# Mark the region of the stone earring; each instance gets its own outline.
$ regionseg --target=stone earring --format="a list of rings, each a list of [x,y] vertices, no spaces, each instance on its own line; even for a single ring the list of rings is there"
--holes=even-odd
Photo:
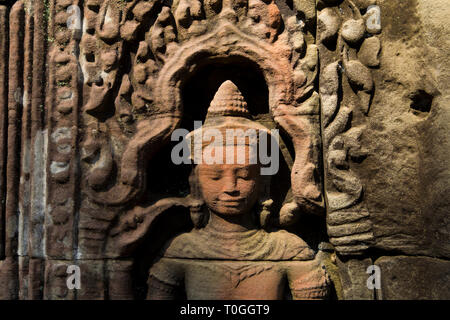
[[[269,224],[269,222],[271,215],[271,208],[273,204],[273,200],[272,199],[269,199],[265,200],[260,203],[261,207],[261,210],[259,214],[259,222],[262,228],[267,228]]]
[[[193,201],[189,207],[190,212],[190,216],[195,228],[201,228],[205,226],[209,218],[209,214],[208,210],[206,210],[204,201],[201,197],[201,194],[197,177],[197,167],[195,166],[191,172],[189,178],[189,182],[191,194]]]
[[[207,223],[209,218],[209,214],[208,213],[205,209],[204,203],[199,201],[199,203],[194,205],[190,205],[190,216],[195,228],[203,228]]]

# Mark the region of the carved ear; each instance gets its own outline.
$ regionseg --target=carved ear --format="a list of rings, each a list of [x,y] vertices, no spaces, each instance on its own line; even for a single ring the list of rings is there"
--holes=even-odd
[[[209,213],[205,207],[203,203],[200,207],[195,206],[191,206],[190,209],[190,216],[195,228],[201,228],[205,227],[209,219]]]
[[[190,195],[195,199],[202,199],[201,191],[200,188],[198,180],[198,166],[194,164],[191,172],[189,177]]]
[[[205,226],[209,218],[209,214],[205,207],[202,197],[197,174],[198,166],[194,165],[189,178],[190,192],[190,196],[192,200],[190,208],[190,216],[195,228],[201,228]]]

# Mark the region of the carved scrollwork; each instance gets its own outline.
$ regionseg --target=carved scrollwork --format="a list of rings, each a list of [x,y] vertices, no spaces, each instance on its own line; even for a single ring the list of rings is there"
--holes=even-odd
[[[294,143],[295,157],[292,169],[292,196],[280,211],[279,225],[291,224],[301,212],[323,212],[324,206],[318,174],[317,160],[320,143],[317,129],[319,102],[316,84],[319,54],[309,29],[315,14],[310,5],[296,4],[293,8],[286,5],[281,9],[275,1],[257,0],[174,1],[170,6],[161,1],[131,1],[123,2],[111,0],[99,3],[89,2],[85,7],[85,15],[89,20],[82,36],[81,51],[85,90],[84,119],[88,127],[82,145],[84,149],[83,166],[87,182],[86,193],[94,203],[110,206],[125,206],[144,192],[147,180],[145,163],[168,142],[171,134],[179,125],[185,111],[181,91],[188,74],[193,74],[207,63],[240,59],[256,65],[262,73],[268,89],[268,102],[273,119],[287,134]],[[298,10],[308,10],[303,15],[297,15]]]
[[[92,188],[90,192],[94,201],[114,205],[130,201],[143,187],[144,173],[139,160],[148,156],[144,149],[156,150],[155,144],[162,145],[170,134],[177,126],[182,114],[182,103],[179,90],[180,72],[193,72],[199,59],[216,59],[240,56],[251,61],[256,61],[263,72],[269,88],[269,103],[274,114],[281,118],[279,106],[292,106],[294,97],[296,101],[302,101],[304,97],[310,95],[317,72],[317,50],[313,45],[306,49],[303,32],[304,23],[293,16],[288,19],[289,29],[294,32],[280,35],[282,17],[277,5],[272,1],[208,1],[204,3],[197,1],[176,1],[169,7],[159,2],[131,1],[121,6],[112,0],[103,2],[99,8],[88,5],[85,12],[98,10],[95,30],[84,32],[82,49],[86,60],[82,65],[85,75],[85,83],[91,88],[84,109],[86,113],[100,120],[108,112],[110,95],[119,88],[115,103],[122,132],[130,137],[123,156],[119,161],[119,174],[116,186],[104,191]],[[133,55],[130,74],[122,76],[121,84],[117,83],[125,42],[137,43],[138,48]],[[128,34],[146,34],[142,40]],[[99,167],[92,162],[91,174]],[[153,22],[149,26],[144,17]],[[296,68],[292,74],[292,63]],[[291,53],[292,47],[297,54]]]
[[[364,117],[369,111],[374,89],[374,84],[369,67],[378,67],[377,58],[380,48],[379,39],[374,35],[381,30],[374,30],[370,21],[371,13],[362,16],[360,10],[352,1],[348,0],[341,4],[325,2],[326,6],[318,14],[319,39],[323,66],[320,77],[320,94],[322,105],[322,129],[325,161],[328,217],[328,232],[331,240],[340,254],[358,254],[369,247],[373,238],[369,214],[360,203],[363,195],[363,185],[357,174],[351,168],[351,161],[362,161],[368,154],[362,144],[362,138],[365,127],[364,121],[352,127],[352,123],[355,112],[360,112]],[[352,102],[348,96],[352,90],[356,96],[357,103]],[[349,88],[343,89],[343,83],[349,83]]]

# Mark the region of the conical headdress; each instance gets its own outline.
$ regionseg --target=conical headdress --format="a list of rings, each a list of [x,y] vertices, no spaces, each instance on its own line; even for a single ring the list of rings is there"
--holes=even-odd
[[[211,117],[224,116],[235,116],[247,118],[252,118],[247,108],[247,104],[242,94],[237,87],[231,80],[227,80],[220,86],[213,99],[208,110],[207,118]]]
[[[248,111],[247,104],[242,94],[237,87],[232,81],[227,80],[220,86],[211,103],[206,116],[205,122],[202,127],[190,132],[185,139],[190,140],[191,154],[191,158],[193,158],[195,148],[193,144],[200,142],[202,148],[209,145],[214,146],[218,144],[223,146],[222,141],[228,145],[229,141],[225,139],[229,129],[237,129],[234,133],[237,138],[232,140],[233,145],[242,144],[249,145],[258,143],[259,138],[259,134],[262,130],[270,136],[271,134],[268,128],[257,122],[252,120],[250,112]],[[204,139],[205,135],[212,132],[211,129],[220,132],[225,140],[220,140],[212,142],[209,138]]]

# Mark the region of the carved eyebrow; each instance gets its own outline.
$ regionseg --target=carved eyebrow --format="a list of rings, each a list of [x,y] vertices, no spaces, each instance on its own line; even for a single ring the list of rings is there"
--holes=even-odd
[[[210,171],[214,174],[223,174],[223,170],[221,169],[217,169],[216,170],[212,170]]]
[[[238,164],[236,165],[235,166],[235,170],[251,170],[256,167],[258,166],[254,164]]]
[[[223,173],[223,169],[219,167],[207,166],[206,166],[202,168],[203,169],[201,170],[210,175],[215,174],[221,174]]]
[[[240,173],[249,174],[251,170],[251,168],[247,167],[237,167],[239,168],[235,168],[235,173],[239,174]]]

